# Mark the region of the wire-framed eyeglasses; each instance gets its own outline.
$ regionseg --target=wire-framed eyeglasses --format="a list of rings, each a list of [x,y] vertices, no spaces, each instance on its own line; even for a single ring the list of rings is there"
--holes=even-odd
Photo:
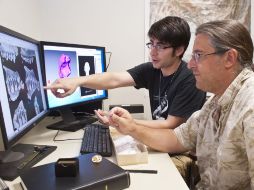
[[[172,46],[159,43],[155,44],[154,44],[150,42],[148,43],[146,43],[147,48],[151,50],[152,49],[156,49],[157,51],[161,51],[168,48],[171,48]]]
[[[196,63],[200,63],[199,62],[202,57],[205,57],[211,55],[222,54],[228,51],[230,49],[223,49],[225,50],[214,51],[216,52],[208,53],[204,54],[200,52],[193,52],[192,54],[192,58]]]

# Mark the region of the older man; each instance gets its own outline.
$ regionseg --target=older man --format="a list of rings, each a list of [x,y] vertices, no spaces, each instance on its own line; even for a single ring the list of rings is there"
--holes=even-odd
[[[199,26],[196,31],[196,36],[193,48],[193,54],[188,66],[194,73],[196,80],[196,86],[201,90],[215,93],[205,104],[201,110],[194,113],[185,123],[174,129],[157,129],[144,127],[135,122],[127,111],[120,108],[115,108],[110,111],[110,121],[120,132],[130,135],[151,147],[166,152],[184,152],[189,150],[196,151],[198,167],[200,172],[201,180],[197,185],[197,189],[254,189],[254,92],[254,74],[251,69],[253,56],[253,45],[250,34],[242,24],[233,20],[224,20],[205,23]]]

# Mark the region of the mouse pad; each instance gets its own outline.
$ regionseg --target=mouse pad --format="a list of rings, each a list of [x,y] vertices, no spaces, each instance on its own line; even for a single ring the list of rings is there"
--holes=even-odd
[[[24,154],[24,157],[21,159],[16,161],[0,163],[0,177],[4,179],[5,180],[11,181],[18,177],[21,174],[26,170],[30,168],[44,158],[55,150],[56,150],[57,147],[55,146],[39,145],[27,144],[17,144],[11,148],[11,150],[4,152],[5,151],[0,152],[0,156],[4,161],[4,157],[11,151],[16,152],[20,152]],[[47,147],[44,152],[41,153],[36,156],[38,157],[36,157],[26,164],[22,169],[18,169],[18,166],[26,160],[28,156],[32,154],[35,149],[33,148],[35,147]]]

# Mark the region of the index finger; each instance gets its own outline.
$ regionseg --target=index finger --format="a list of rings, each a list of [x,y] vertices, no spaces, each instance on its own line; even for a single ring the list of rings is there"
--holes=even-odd
[[[51,89],[49,90],[54,89],[58,89],[62,88],[62,85],[58,84],[50,84],[52,85],[43,86],[44,89]]]
[[[105,125],[109,125],[109,120],[107,116],[103,114],[103,115],[96,110],[94,110],[95,113],[97,118],[98,118],[99,121]]]
[[[107,112],[103,112],[102,110],[94,110],[95,113],[97,117],[101,119],[107,117],[108,117],[108,116]]]

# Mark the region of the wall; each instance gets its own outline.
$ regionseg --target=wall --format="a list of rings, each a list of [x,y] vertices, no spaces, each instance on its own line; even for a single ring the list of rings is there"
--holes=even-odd
[[[40,37],[40,28],[39,15],[38,13],[39,9],[38,5],[38,1],[32,0],[0,0],[0,25],[1,25],[14,30],[35,39],[39,39]]]

